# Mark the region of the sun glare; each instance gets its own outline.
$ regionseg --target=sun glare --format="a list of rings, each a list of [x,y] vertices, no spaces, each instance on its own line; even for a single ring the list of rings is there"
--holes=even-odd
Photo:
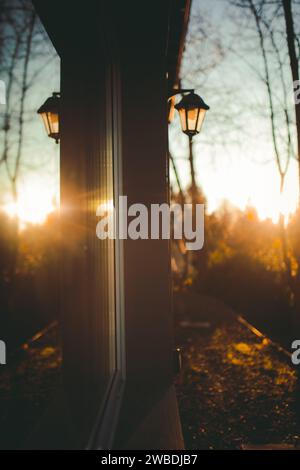
[[[32,184],[25,187],[20,190],[17,202],[10,202],[4,205],[4,210],[9,216],[18,218],[20,223],[21,229],[28,224],[43,224],[46,220],[48,215],[56,209],[55,195],[51,189],[44,186]]]
[[[292,162],[286,178],[283,194],[280,196],[280,183],[277,169],[275,165],[263,165],[257,164],[246,158],[241,159],[240,155],[233,153],[231,162],[225,159],[218,161],[218,167],[212,166],[209,157],[206,162],[199,158],[196,161],[197,174],[199,175],[199,181],[207,198],[208,212],[210,213],[218,209],[224,201],[228,201],[234,206],[242,210],[251,207],[255,208],[258,216],[260,220],[270,219],[276,224],[279,220],[281,214],[283,214],[286,225],[290,217],[297,209],[299,194],[297,172],[296,165]],[[189,170],[187,167],[186,174],[186,181],[189,185]]]

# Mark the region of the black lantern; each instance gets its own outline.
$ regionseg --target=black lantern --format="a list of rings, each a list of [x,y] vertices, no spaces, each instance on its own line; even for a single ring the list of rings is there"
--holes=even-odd
[[[182,131],[189,136],[190,139],[195,135],[199,133],[205,117],[206,111],[209,110],[209,106],[205,103],[201,97],[192,91],[192,92],[184,96],[181,100],[175,107],[178,111],[180,116]]]
[[[54,92],[45,102],[38,110],[36,113],[41,114],[48,136],[54,139],[58,144],[59,140],[59,120],[60,98],[60,93]]]

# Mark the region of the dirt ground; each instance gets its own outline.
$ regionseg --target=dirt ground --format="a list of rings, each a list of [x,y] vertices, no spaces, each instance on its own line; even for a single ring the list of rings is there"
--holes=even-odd
[[[58,387],[61,377],[61,351],[58,325],[53,324],[50,328],[41,333],[18,350],[13,352],[8,358],[6,366],[1,368],[0,381],[0,449],[18,449],[23,447],[51,402],[53,394]]]
[[[187,449],[238,449],[248,446],[271,444],[289,445],[298,447],[300,442],[297,376],[288,356],[266,337],[255,334],[230,311],[213,299],[188,296],[178,294],[175,298],[176,328],[177,345],[181,346],[183,353],[183,368],[177,382],[177,390],[184,437]]]
[[[183,351],[183,367],[176,384],[186,449],[238,449],[256,445],[275,444],[300,447],[299,404],[299,380],[288,356],[267,338],[252,331],[230,310],[216,300],[195,295],[176,294],[174,300],[176,324],[176,341]],[[21,449],[34,431],[40,419],[46,411],[54,393],[59,386],[61,378],[61,352],[58,327],[55,325],[9,356],[9,367],[1,368],[0,383],[0,449]]]

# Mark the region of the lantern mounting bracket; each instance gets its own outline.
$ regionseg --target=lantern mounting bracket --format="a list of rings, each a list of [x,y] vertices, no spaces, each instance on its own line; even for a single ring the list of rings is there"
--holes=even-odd
[[[175,96],[179,94],[188,93],[194,93],[195,90],[193,89],[173,89],[168,95],[168,100]]]

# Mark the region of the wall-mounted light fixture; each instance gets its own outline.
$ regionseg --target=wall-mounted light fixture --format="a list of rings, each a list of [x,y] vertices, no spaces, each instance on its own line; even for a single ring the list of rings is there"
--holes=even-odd
[[[194,93],[194,89],[181,89],[177,90],[174,90],[169,98],[172,99],[175,95],[180,94],[184,94],[180,102],[173,107],[178,110],[180,118],[182,130],[190,139],[194,136],[200,132],[203,122],[205,117],[206,111],[210,109],[209,107],[200,96]]]
[[[170,115],[172,117],[174,108],[178,110],[180,118],[182,130],[191,140],[193,136],[198,134],[200,131],[205,117],[206,111],[210,109],[201,97],[194,92],[194,89],[179,89],[173,91],[169,97],[170,107]],[[48,136],[54,139],[58,144],[60,136],[59,129],[60,92],[54,92],[37,111],[42,117]],[[174,97],[179,94],[183,94],[184,95],[179,103],[174,106]],[[173,119],[169,116],[169,120]]]
[[[59,122],[60,100],[60,93],[54,92],[51,97],[48,98],[44,103],[38,110],[37,113],[40,114],[44,123],[48,136],[55,139],[56,143],[59,143],[60,134],[59,133]]]

